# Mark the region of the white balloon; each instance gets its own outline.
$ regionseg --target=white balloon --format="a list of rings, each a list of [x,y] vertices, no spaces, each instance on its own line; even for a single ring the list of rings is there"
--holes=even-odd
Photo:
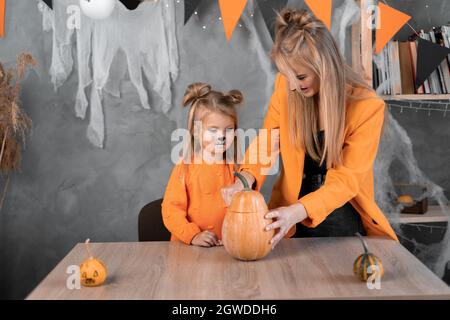
[[[99,20],[107,18],[111,15],[114,9],[116,0],[80,0],[80,6],[84,14],[88,17],[92,19]]]

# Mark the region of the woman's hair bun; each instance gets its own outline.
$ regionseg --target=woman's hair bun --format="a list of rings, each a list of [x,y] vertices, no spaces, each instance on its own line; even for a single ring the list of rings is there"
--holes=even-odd
[[[294,8],[287,7],[281,10],[278,14],[276,21],[276,30],[284,27],[289,29],[294,28],[300,30],[304,30],[310,32],[314,32],[315,28],[314,23],[317,19],[311,13],[306,10],[302,9],[301,10]]]
[[[188,86],[185,92],[183,100],[183,106],[185,106],[189,105],[193,103],[197,100],[201,98],[206,97],[211,91],[211,87],[210,85],[205,83],[197,82],[198,83],[193,83]]]

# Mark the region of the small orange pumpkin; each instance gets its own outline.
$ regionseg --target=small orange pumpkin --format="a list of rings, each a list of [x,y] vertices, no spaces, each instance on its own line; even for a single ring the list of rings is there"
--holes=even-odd
[[[407,205],[413,205],[414,203],[414,201],[411,195],[404,194],[406,195],[401,195],[397,198],[397,202],[400,203]]]
[[[361,235],[358,232],[357,235],[362,243],[364,249],[364,253],[359,256],[355,261],[353,265],[353,273],[362,281],[366,281],[374,273],[379,273],[380,280],[384,274],[384,269],[380,259],[376,256],[368,251],[367,245],[365,241]]]
[[[85,243],[86,244],[86,248],[88,252],[89,258],[83,261],[80,265],[80,281],[83,286],[92,287],[102,285],[106,281],[107,275],[107,268],[103,261],[99,259],[93,258],[90,252],[88,244],[90,243],[88,238]]]
[[[268,211],[267,205],[261,193],[250,189],[246,180],[242,175],[236,172],[235,174],[242,182],[244,186],[244,190],[235,194],[225,216],[222,228],[222,241],[227,252],[232,256],[241,260],[257,260],[263,258],[270,252],[271,248],[270,241],[274,235],[274,230],[266,231],[265,228],[273,219],[266,219],[265,216]]]

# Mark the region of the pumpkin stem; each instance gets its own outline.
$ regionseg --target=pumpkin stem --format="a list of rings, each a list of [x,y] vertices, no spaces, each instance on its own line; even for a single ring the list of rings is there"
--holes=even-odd
[[[93,257],[93,255],[92,255],[89,247],[90,239],[87,239],[85,242],[86,249],[88,253],[88,256],[91,260]]]
[[[354,235],[357,235],[362,243],[364,250],[366,254],[368,253],[368,249],[367,244],[362,235],[358,232]]]
[[[238,177],[240,179],[244,186],[244,189],[249,190],[250,190],[250,188],[247,181],[243,175],[237,172],[234,172],[234,176]]]

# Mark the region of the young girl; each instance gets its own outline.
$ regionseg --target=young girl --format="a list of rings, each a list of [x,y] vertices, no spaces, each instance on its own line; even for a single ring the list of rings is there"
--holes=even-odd
[[[199,246],[208,247],[221,245],[221,234],[222,224],[226,211],[226,206],[221,195],[221,188],[234,182],[234,173],[238,155],[235,131],[237,127],[237,116],[235,107],[243,101],[243,97],[240,91],[234,89],[227,94],[212,90],[210,85],[202,83],[194,83],[187,88],[183,102],[184,107],[189,106],[188,125],[190,136],[187,151],[181,161],[175,165],[169,180],[162,205],[163,222],[172,235],[171,240]]]

